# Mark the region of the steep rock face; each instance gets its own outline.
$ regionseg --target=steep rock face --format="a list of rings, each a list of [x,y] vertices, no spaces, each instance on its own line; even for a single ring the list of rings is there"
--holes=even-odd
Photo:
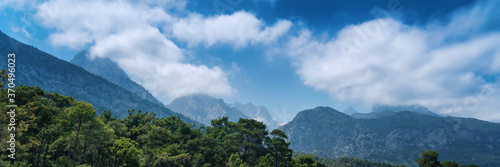
[[[114,62],[108,58],[104,58],[96,57],[93,59],[87,58],[88,51],[84,50],[76,54],[74,58],[70,62],[74,64],[83,68],[88,71],[109,81],[127,90],[132,92],[145,99],[149,101],[157,104],[163,106],[163,104],[158,100],[148,91],[143,87],[137,83],[131,80],[127,74]]]
[[[48,92],[56,92],[66,96],[72,96],[79,100],[83,100],[92,104],[101,112],[104,110],[111,110],[113,114],[122,117],[128,116],[127,109],[133,109],[154,112],[160,117],[165,117],[173,115],[177,115],[187,122],[192,123],[196,122],[163,106],[150,102],[123,88],[89,72],[82,68],[48,54],[33,47],[21,43],[0,32],[0,55],[5,55],[12,53],[16,53],[16,78],[15,85],[38,86]],[[7,63],[0,63],[0,69],[7,69]],[[7,56],[2,56],[2,62],[7,62]]]
[[[260,121],[264,123],[268,128],[270,130],[274,129],[278,127],[276,122],[273,119],[266,107],[262,106],[254,106],[252,103],[244,104],[237,102],[233,103],[235,104],[228,105],[232,108],[236,109],[240,111],[247,116],[258,121]]]
[[[170,108],[175,111],[187,116],[193,119],[206,125],[211,125],[211,120],[216,119],[223,117],[228,117],[230,121],[237,122],[241,118],[249,118],[238,110],[227,106],[225,102],[221,99],[217,99],[213,97],[207,95],[197,94],[192,95],[184,96],[173,100],[168,106]]]
[[[462,164],[477,164],[481,166],[500,166],[500,148],[500,124],[487,122],[475,119],[449,117],[445,118],[432,116],[408,111],[397,112],[376,118],[366,119],[356,119],[330,108],[320,107],[314,109],[302,111],[290,122],[281,128],[289,136],[290,146],[294,150],[308,153],[312,153],[322,156],[332,158],[343,156],[347,156],[410,166],[416,166],[415,161],[424,150],[435,150],[439,152],[441,161],[454,160]]]

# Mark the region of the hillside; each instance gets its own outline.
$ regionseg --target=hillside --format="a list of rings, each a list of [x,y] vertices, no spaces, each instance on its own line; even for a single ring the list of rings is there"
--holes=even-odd
[[[78,100],[84,100],[92,104],[97,108],[99,113],[105,110],[112,110],[114,114],[120,117],[125,117],[128,109],[132,109],[155,112],[160,117],[166,117],[174,115],[180,116],[184,120],[190,123],[196,122],[178,113],[173,112],[169,109],[144,99],[129,91],[123,88],[89,72],[82,68],[68,62],[59,59],[34,47],[23,44],[9,37],[5,33],[0,33],[0,55],[5,55],[12,53],[16,53],[16,78],[15,82],[17,85],[38,86],[48,92],[57,92],[63,95],[75,97]],[[0,69],[6,69],[7,63],[0,63]],[[7,62],[7,56],[2,56],[2,61]]]
[[[290,147],[296,151],[315,154],[323,157],[332,158],[345,156],[411,166],[416,166],[415,160],[424,150],[437,150],[440,154],[440,160],[455,160],[461,164],[476,164],[482,166],[499,166],[500,148],[500,124],[487,122],[475,119],[450,117],[436,117],[408,111],[397,112],[376,118],[364,119],[356,119],[331,108],[327,107],[318,107],[318,108],[302,111],[290,122],[280,128],[289,136]]]

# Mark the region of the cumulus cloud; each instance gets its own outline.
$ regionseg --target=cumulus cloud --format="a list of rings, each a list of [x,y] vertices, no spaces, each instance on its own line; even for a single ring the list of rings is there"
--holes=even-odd
[[[172,31],[173,36],[188,43],[189,45],[194,46],[199,44],[203,44],[208,47],[217,43],[226,44],[233,44],[237,47],[245,46],[249,44],[264,43],[268,43],[274,41],[279,37],[287,33],[292,25],[291,21],[285,20],[279,20],[272,26],[266,26],[264,22],[256,18],[253,14],[244,11],[240,11],[229,15],[222,15],[210,17],[207,18],[199,14],[192,14],[173,24]]]
[[[193,93],[206,93],[212,95],[231,95],[236,92],[230,85],[225,72],[217,66],[209,67],[202,65],[196,65],[184,62],[183,50],[170,40],[160,31],[159,27],[171,24],[177,19],[167,12],[170,10],[183,10],[186,1],[174,1],[170,0],[160,1],[101,1],[97,0],[83,1],[62,1],[52,0],[38,5],[37,17],[44,26],[54,28],[55,32],[48,37],[52,45],[69,47],[75,49],[82,49],[90,46],[90,56],[107,57],[116,62],[130,75],[147,89],[159,96],[167,96],[171,99]]]
[[[133,4],[127,1],[64,1],[52,0],[39,5],[38,7],[37,16],[43,25],[56,29],[57,32],[51,34],[49,38],[52,44],[60,46],[67,46],[76,49],[82,48],[86,45],[105,38],[111,35],[130,29],[134,29],[147,27],[151,27],[155,24],[171,20],[171,17],[160,8],[156,7],[151,8],[150,6],[143,4]]]
[[[389,18],[383,18],[371,20],[358,25],[351,25],[344,27],[333,39],[325,39],[314,37],[310,31],[306,29],[300,32],[288,42],[285,52],[293,61],[298,73],[305,84],[320,90],[326,91],[336,98],[342,100],[355,100],[370,104],[376,103],[391,104],[420,104],[431,108],[443,114],[462,116],[469,112],[470,116],[489,120],[500,121],[500,117],[492,106],[499,107],[493,101],[500,101],[498,94],[484,98],[474,92],[488,88],[495,90],[499,88],[500,83],[485,80],[483,76],[490,75],[499,76],[498,66],[500,53],[500,31],[485,31],[484,27],[488,22],[487,16],[499,14],[488,5],[480,4],[472,8],[455,13],[447,24],[438,24],[433,22],[423,27],[406,25],[397,20]],[[470,22],[474,24],[464,24]]]
[[[38,5],[36,17],[44,26],[55,29],[54,33],[50,34],[49,41],[55,46],[65,46],[76,50],[90,47],[90,56],[107,57],[116,62],[133,78],[152,92],[161,97],[167,96],[171,99],[184,95],[195,93],[205,93],[218,96],[231,95],[237,91],[230,86],[227,76],[235,74],[223,71],[219,66],[210,67],[186,63],[184,59],[184,51],[168,38],[176,38],[187,43],[192,46],[202,44],[209,46],[219,43],[243,47],[251,44],[272,42],[287,32],[291,26],[291,22],[282,19],[271,26],[266,26],[264,22],[258,19],[252,14],[242,11],[227,15],[205,17],[195,13],[184,11],[186,1],[165,0],[161,1],[124,1],[120,0],[106,1],[93,0],[85,1],[68,1],[50,0]],[[187,16],[179,16],[168,12],[176,9],[176,13],[187,13]]]

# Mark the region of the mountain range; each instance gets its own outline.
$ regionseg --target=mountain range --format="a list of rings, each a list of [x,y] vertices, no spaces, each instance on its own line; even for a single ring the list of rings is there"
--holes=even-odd
[[[359,113],[351,107],[345,111],[348,115],[329,107],[319,107],[299,112],[294,119],[280,128],[288,135],[290,146],[294,151],[314,154],[327,158],[346,156],[410,166],[416,166],[415,160],[424,150],[437,150],[440,154],[440,161],[449,160],[454,160],[462,164],[476,164],[482,166],[500,166],[500,124],[469,118],[445,117],[437,115],[425,107],[417,105],[403,105],[399,106],[375,105],[370,113]],[[241,118],[250,118],[261,121],[267,125],[269,130],[277,126],[266,107],[240,103],[228,104],[224,100],[201,94],[196,94],[180,97],[174,100],[166,107],[144,88],[130,79],[124,71],[115,63],[108,59],[102,58],[88,59],[86,50],[78,53],[70,63],[59,59],[34,47],[23,44],[0,32],[0,55],[16,53],[16,85],[37,86],[48,92],[55,92],[89,102],[101,112],[105,110],[111,110],[117,117],[126,117],[128,109],[133,109],[154,112],[160,117],[175,115],[189,123],[210,125],[210,120],[226,116],[231,121],[237,121]],[[0,63],[0,69],[6,69],[8,63]],[[6,62],[7,55],[1,59]]]
[[[426,150],[434,150],[440,152],[440,161],[454,160],[461,164],[476,164],[482,166],[500,166],[500,124],[488,122],[470,118],[444,117],[438,117],[410,111],[396,111],[391,113],[370,118],[355,118],[329,107],[319,107],[299,112],[293,120],[280,128],[288,135],[291,148],[296,151],[315,154],[327,158],[334,158],[343,156],[359,158],[409,166],[416,166],[415,159],[419,158],[421,153]]]
[[[233,108],[234,108],[240,111],[251,118],[264,123],[270,130],[273,129],[277,128],[278,126],[277,122],[273,119],[270,113],[266,107],[264,106],[256,106],[251,103],[244,104],[237,102],[233,103],[235,104],[227,104]]]
[[[211,120],[216,119],[223,117],[228,117],[229,121],[237,122],[241,118],[252,119],[263,122],[267,127],[267,129],[274,129],[278,127],[276,121],[274,121],[266,107],[262,106],[255,106],[251,103],[244,104],[237,102],[233,104],[225,103],[223,99],[218,99],[214,97],[208,95],[202,94],[193,94],[180,97],[173,100],[168,106],[171,109],[206,125],[211,125]]]
[[[237,122],[241,118],[250,118],[238,110],[230,107],[221,99],[217,99],[213,97],[207,95],[201,94],[194,94],[180,97],[173,100],[168,106],[171,109],[178,112],[206,125],[211,125],[211,120],[220,118],[224,117],[228,117],[229,121]]]
[[[348,109],[343,113],[350,113],[351,116],[355,118],[373,118],[390,115],[394,114],[395,112],[404,111],[410,111],[426,115],[429,115],[437,117],[441,117],[441,116],[431,111],[427,108],[423,106],[414,104],[415,105],[395,105],[397,106],[389,105],[384,105],[376,104],[372,106],[372,109],[370,113],[360,113],[351,108],[352,110]]]
[[[101,112],[105,110],[111,110],[113,114],[119,117],[124,117],[128,115],[127,110],[132,109],[154,112],[160,117],[164,117],[176,115],[188,123],[200,124],[195,121],[181,114],[175,112],[157,103],[148,100],[130,91],[99,76],[93,74],[78,66],[57,58],[34,47],[21,43],[0,31],[0,55],[6,55],[10,53],[15,53],[16,57],[16,63],[15,82],[17,85],[38,86],[48,92],[56,92],[68,96],[72,96],[79,100],[83,100],[92,104]],[[0,69],[7,69],[7,63],[0,63]],[[7,56],[2,56],[2,62],[7,62]]]

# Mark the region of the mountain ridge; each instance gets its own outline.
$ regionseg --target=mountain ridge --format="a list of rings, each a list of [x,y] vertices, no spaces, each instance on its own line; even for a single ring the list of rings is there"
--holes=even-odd
[[[337,158],[342,156],[355,157],[375,161],[412,166],[416,166],[415,159],[419,157],[421,152],[428,150],[437,150],[440,154],[440,160],[456,160],[461,164],[476,164],[482,166],[500,166],[500,160],[491,157],[500,157],[500,150],[496,149],[500,147],[500,124],[488,122],[470,118],[446,117],[439,117],[408,111],[403,111],[382,117],[363,119],[357,119],[328,107],[319,107],[302,111],[290,122],[280,128],[288,135],[291,148],[300,152],[311,153],[328,158]]]
[[[187,116],[193,119],[206,125],[211,125],[211,120],[220,118],[225,116],[229,118],[229,121],[237,122],[241,118],[250,118],[244,114],[240,111],[236,109],[230,107],[225,103],[223,99],[217,99],[208,95],[204,94],[191,94],[174,99],[168,106],[170,108],[175,111]]]
[[[277,123],[272,117],[270,113],[266,107],[264,106],[256,106],[254,105],[250,102],[246,104],[239,103],[237,100],[236,102],[232,104],[227,104],[232,108],[234,108],[240,111],[247,116],[258,121],[260,121],[264,123],[268,128],[269,129],[274,129],[278,127]]]
[[[367,113],[363,113],[355,112],[350,114],[352,117],[357,118],[366,118],[364,119],[370,118],[374,118],[387,116],[402,111],[410,111],[426,115],[428,115],[436,117],[443,117],[431,111],[427,108],[423,106],[414,104],[415,105],[386,105],[376,104],[372,106],[371,112]]]
[[[113,114],[119,117],[124,117],[128,115],[127,110],[132,109],[154,112],[160,117],[176,115],[187,122],[197,124],[197,122],[181,114],[174,112],[169,109],[144,99],[129,91],[99,76],[93,74],[80,67],[58,58],[36,48],[22,43],[8,36],[0,31],[0,54],[5,55],[12,53],[16,53],[16,78],[15,82],[17,85],[38,86],[48,92],[57,92],[63,95],[76,97],[74,98],[78,100],[84,100],[92,104],[101,112],[105,110],[111,110]],[[0,68],[7,69],[6,64],[0,62]],[[6,56],[2,58],[6,61]]]

